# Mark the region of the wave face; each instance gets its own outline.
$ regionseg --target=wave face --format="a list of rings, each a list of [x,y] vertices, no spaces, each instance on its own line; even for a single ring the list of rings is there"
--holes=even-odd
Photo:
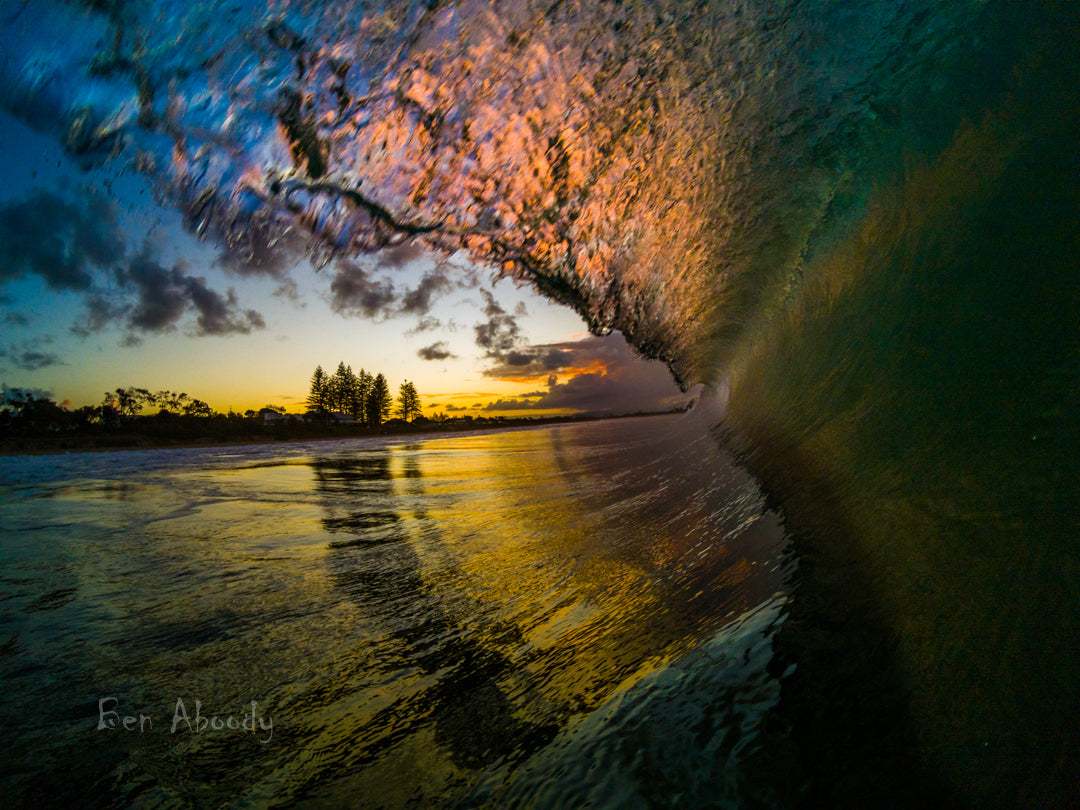
[[[902,721],[906,754],[867,767],[931,777],[944,795],[983,806],[1070,804],[1076,797],[1080,553],[1076,548],[1080,294],[1077,196],[1080,64],[1077,12],[1070,4],[654,2],[194,3],[182,2],[27,3],[6,13],[2,31],[4,104],[30,122],[52,131],[89,162],[118,158],[150,176],[198,230],[255,254],[301,232],[316,259],[419,239],[436,250],[460,250],[578,309],[597,332],[618,328],[644,353],[664,359],[683,382],[705,382],[731,391],[726,424],[748,464],[783,505],[802,553],[793,626],[842,628],[818,648],[788,630],[790,652],[802,665],[788,709],[819,782],[837,803],[861,790],[814,740],[857,740]],[[849,696],[867,688],[846,725],[810,712],[817,676]],[[826,665],[829,647],[867,643],[877,650],[864,670],[838,675]],[[860,713],[890,719],[862,725]]]
[[[941,9],[933,3],[886,4],[872,8],[837,4],[504,2],[500,3],[193,3],[177,2],[33,3],[16,10],[4,28],[3,85],[8,106],[35,124],[56,131],[73,151],[92,161],[122,154],[185,210],[192,227],[254,252],[276,243],[290,228],[312,236],[315,254],[371,250],[413,237],[446,250],[462,249],[576,307],[596,330],[621,329],[640,347],[669,361],[685,380],[708,377],[728,348],[795,278],[816,233],[850,209],[855,175],[873,170],[865,144],[889,135],[916,91],[934,116],[953,118],[970,104],[965,88],[948,87],[923,98],[930,72],[984,69],[978,32],[969,30],[987,11]],[[903,119],[931,143],[947,136],[942,122]],[[947,64],[908,63],[912,53],[926,55]],[[970,56],[940,56],[963,48]]]

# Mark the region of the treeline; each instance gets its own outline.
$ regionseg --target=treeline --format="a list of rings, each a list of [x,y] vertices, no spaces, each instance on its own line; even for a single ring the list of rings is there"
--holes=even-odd
[[[373,429],[366,421],[344,420],[328,410],[316,410],[307,414],[288,414],[283,406],[269,404],[258,410],[216,412],[206,402],[186,394],[167,391],[152,392],[145,388],[129,387],[107,392],[101,404],[71,409],[59,404],[42,392],[5,388],[0,405],[0,452],[51,451],[137,447],[164,447],[226,442],[292,441],[326,438],[343,438],[375,432],[423,430],[429,428],[422,416],[410,422],[383,422]],[[418,401],[406,396],[407,413],[414,416],[419,410]]]
[[[381,372],[373,375],[362,369],[357,373],[341,361],[337,369],[332,375],[327,375],[320,364],[312,374],[306,405],[308,414],[324,415],[339,414],[375,428],[392,416],[411,422],[422,415],[419,395],[413,383],[407,380],[400,385],[396,399],[392,397],[386,378]]]
[[[129,387],[106,392],[100,405],[87,405],[74,410],[66,409],[47,396],[17,388],[6,389],[0,412],[0,431],[39,431],[72,430],[118,426],[147,407],[158,407],[158,415],[182,417],[209,417],[215,414],[206,402],[183,393],[164,391],[152,392],[145,388]]]

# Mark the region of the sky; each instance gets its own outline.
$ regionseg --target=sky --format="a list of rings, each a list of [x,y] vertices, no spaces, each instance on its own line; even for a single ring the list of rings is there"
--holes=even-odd
[[[188,393],[221,411],[257,409],[270,403],[300,413],[317,364],[331,374],[342,361],[353,369],[385,374],[393,392],[403,380],[411,380],[420,392],[425,415],[532,416],[577,412],[619,413],[665,409],[686,402],[664,364],[638,358],[619,333],[592,337],[578,314],[506,279],[495,282],[491,270],[473,265],[464,255],[439,256],[412,242],[373,255],[338,257],[316,269],[296,242],[247,256],[190,232],[177,212],[159,203],[143,178],[121,165],[84,169],[68,158],[59,144],[0,111],[0,386],[35,390],[71,407],[100,404],[106,391],[128,386]]]

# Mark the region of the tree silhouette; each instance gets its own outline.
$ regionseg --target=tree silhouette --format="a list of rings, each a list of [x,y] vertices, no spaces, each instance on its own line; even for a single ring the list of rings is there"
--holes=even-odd
[[[309,394],[306,403],[307,411],[317,413],[329,410],[329,379],[319,364],[312,375]]]
[[[356,411],[350,414],[356,418],[362,421],[366,419],[366,410],[371,391],[374,381],[372,375],[361,369],[357,377],[356,389],[355,393],[356,401]]]
[[[183,410],[184,415],[189,416],[209,417],[214,413],[208,404],[201,400],[193,398],[190,403],[186,404]]]
[[[121,418],[137,414],[146,404],[154,403],[154,396],[146,389],[131,387],[119,388],[112,392],[105,392],[102,407],[114,409]]]
[[[358,420],[362,420],[364,408],[364,398],[361,390],[360,377],[352,372],[351,367],[347,367],[348,383],[342,407],[343,412]]]
[[[332,410],[343,412],[347,410],[354,378],[350,368],[341,361],[334,375],[330,378],[329,385],[330,394],[329,401],[329,406]]]
[[[392,406],[392,399],[387,382],[383,374],[379,373],[375,378],[366,405],[366,415],[368,424],[374,427],[379,426],[389,414]]]
[[[413,383],[409,381],[404,381],[399,388],[399,393],[397,401],[397,415],[409,422],[422,413],[419,396]]]

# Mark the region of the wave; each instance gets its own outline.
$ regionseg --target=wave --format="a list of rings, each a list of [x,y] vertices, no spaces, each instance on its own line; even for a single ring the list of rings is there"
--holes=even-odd
[[[294,3],[218,4],[179,2],[25,3],[3,19],[1,81],[7,108],[56,135],[88,162],[118,159],[150,176],[196,230],[250,256],[304,242],[316,261],[416,240],[440,251],[460,251],[577,309],[597,333],[619,328],[642,353],[667,361],[679,379],[725,392],[728,439],[782,505],[802,555],[787,649],[802,665],[787,709],[818,787],[836,805],[890,790],[917,773],[940,795],[977,806],[1075,803],[1079,694],[1075,459],[1080,451],[1078,313],[1078,14],[1070,4],[553,2]],[[845,777],[844,757],[860,758],[860,738],[897,729],[897,751],[859,771],[893,773],[895,780]],[[813,694],[858,695],[869,694],[842,720],[814,715]],[[833,650],[869,647],[865,665],[838,675],[826,663]],[[810,642],[812,626],[831,628],[827,642]]]

